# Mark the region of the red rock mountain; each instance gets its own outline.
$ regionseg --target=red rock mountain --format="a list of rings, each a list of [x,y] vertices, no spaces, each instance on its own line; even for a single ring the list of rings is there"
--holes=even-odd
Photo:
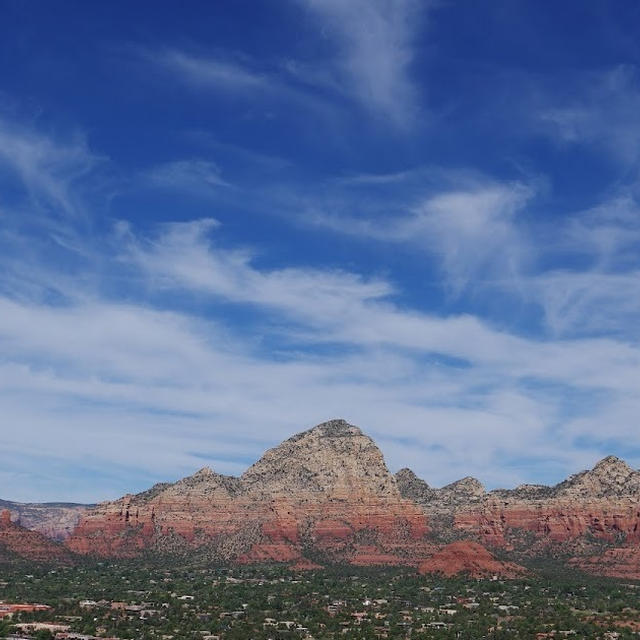
[[[11,562],[17,560],[24,560],[41,563],[68,564],[72,562],[72,555],[64,546],[49,539],[40,533],[25,528],[12,522],[10,510],[3,510],[0,514],[0,562]]]
[[[66,543],[73,552],[109,557],[134,557],[152,554],[194,554],[211,561],[244,563],[274,561],[305,567],[334,562],[361,564],[406,564],[426,570],[431,564],[446,572],[446,565],[473,573],[482,569],[512,575],[518,565],[498,562],[485,547],[491,548],[519,563],[527,563],[539,557],[555,557],[583,570],[640,579],[640,474],[615,457],[605,458],[591,470],[580,473],[555,486],[523,485],[512,490],[486,491],[476,479],[468,477],[439,489],[432,488],[406,468],[392,477],[376,444],[356,427],[341,420],[332,420],[292,437],[268,452],[240,477],[223,476],[207,468],[177,482],[158,484],[147,491],[98,505],[84,513]],[[471,544],[445,546],[464,540]]]
[[[341,420],[333,420],[297,435],[268,451],[239,478],[219,475],[206,468],[176,483],[157,485],[148,491],[99,505],[83,517],[67,544],[75,552],[111,556],[133,557],[146,552],[180,552],[196,550],[218,560],[244,562],[276,561],[294,563],[312,561],[366,564],[413,564],[436,548],[428,538],[427,518],[421,508],[410,500],[403,498],[376,445],[357,428]]]
[[[640,472],[633,470],[623,460],[610,456],[600,461],[592,470],[581,472],[555,486],[523,485],[511,490],[484,491],[477,482],[467,478],[464,491],[451,491],[452,485],[435,491],[406,468],[395,475],[401,493],[421,504],[430,521],[436,535],[470,538],[488,546],[512,552],[515,557],[524,557],[572,555],[571,565],[604,575],[640,578]]]

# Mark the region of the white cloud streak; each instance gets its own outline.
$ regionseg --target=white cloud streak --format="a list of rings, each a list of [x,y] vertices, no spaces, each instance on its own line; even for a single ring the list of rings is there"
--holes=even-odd
[[[90,270],[94,277],[73,282],[46,250],[36,250],[22,270],[13,270],[12,286],[0,295],[0,403],[3,419],[2,477],[22,486],[5,488],[7,499],[101,499],[143,487],[153,481],[175,478],[208,462],[223,472],[238,473],[265,449],[296,431],[333,416],[344,416],[379,438],[394,469],[409,463],[432,484],[442,484],[473,472],[490,485],[539,480],[533,465],[544,461],[552,480],[591,462],[618,443],[640,448],[636,427],[640,350],[636,342],[618,337],[541,338],[523,336],[469,314],[434,314],[399,304],[400,288],[386,277],[364,277],[355,271],[301,266],[261,267],[252,250],[222,243],[215,219],[161,225],[145,235],[123,222],[113,243],[100,244],[101,255],[77,269]],[[432,195],[396,225],[397,242],[438,237],[437,246],[448,246],[447,255],[466,258],[476,245],[517,241],[511,225],[530,193],[520,185],[493,185]],[[54,480],[40,477],[43,458],[61,479],[78,464],[97,480],[61,494]],[[37,188],[44,199],[61,207],[57,189]],[[121,294],[117,286],[101,287],[99,283],[125,277],[130,289]],[[595,426],[614,424],[605,443]],[[24,180],[39,186],[41,178],[24,171]],[[0,266],[12,265],[16,256],[1,255]],[[468,272],[453,266],[449,270],[460,279]],[[516,463],[526,450],[530,466]],[[56,297],[41,295],[55,285]]]
[[[81,212],[76,194],[77,182],[88,174],[102,160],[90,152],[83,137],[77,134],[71,141],[57,141],[50,137],[39,135],[14,123],[0,119],[0,168],[4,167],[17,175],[30,196],[32,205],[47,203],[49,214],[59,211],[76,216]]]
[[[337,44],[335,63],[338,84],[347,95],[351,95],[372,113],[380,115],[397,126],[407,128],[413,124],[417,115],[419,98],[417,90],[411,78],[410,67],[413,57],[413,41],[426,13],[427,5],[411,0],[354,0],[347,2],[336,0],[300,0],[318,19],[320,26]]]

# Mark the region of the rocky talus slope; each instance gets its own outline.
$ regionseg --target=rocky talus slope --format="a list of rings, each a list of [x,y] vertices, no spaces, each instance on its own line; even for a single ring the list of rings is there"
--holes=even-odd
[[[12,522],[10,511],[5,509],[0,514],[0,562],[3,563],[24,560],[40,563],[69,564],[73,561],[72,554],[61,544],[53,541],[38,532],[27,529]]]

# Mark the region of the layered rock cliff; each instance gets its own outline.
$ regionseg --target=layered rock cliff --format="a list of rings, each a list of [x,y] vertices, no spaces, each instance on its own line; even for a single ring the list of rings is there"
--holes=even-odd
[[[466,480],[464,490],[451,493],[450,486],[442,489],[425,488],[409,470],[398,472],[397,481],[402,494],[417,501],[430,518],[434,534],[440,539],[469,538],[490,546],[513,552],[516,557],[559,556],[574,556],[570,564],[596,573],[600,565],[603,575],[640,576],[640,554],[635,550],[640,543],[640,472],[633,470],[622,460],[610,455],[595,465],[593,469],[576,474],[555,486],[521,485],[515,489],[484,492],[477,481]]]
[[[278,561],[293,563],[312,561],[372,564],[399,563],[416,564],[418,557],[434,549],[426,538],[428,527],[425,513],[411,501],[403,498],[375,443],[356,427],[341,420],[333,420],[297,435],[268,451],[239,478],[222,476],[206,468],[176,483],[159,485],[141,494],[124,496],[121,500],[101,504],[84,516],[68,542],[70,548],[80,553],[133,557],[149,551],[166,553],[196,550],[218,560],[244,562]]]
[[[584,570],[628,577],[640,576],[640,473],[613,456],[604,459],[592,469],[577,474],[555,486],[523,485],[511,490],[486,491],[480,482],[470,476],[441,488],[432,488],[407,468],[391,475],[376,444],[358,428],[341,420],[331,420],[292,437],[267,452],[240,477],[223,476],[207,468],[177,482],[159,484],[146,491],[101,504],[83,514],[67,543],[74,552],[110,557],[135,557],[150,554],[197,554],[211,561],[247,563],[276,561],[302,567],[335,562],[359,564],[404,564],[427,569],[430,563],[446,573],[444,565],[461,566],[472,574],[482,563],[499,573],[518,573],[519,569],[497,560],[479,544],[521,563],[550,556]],[[455,547],[460,540],[471,545]]]
[[[93,506],[71,503],[23,503],[0,500],[0,510],[9,510],[12,515],[12,520],[24,527],[31,530],[37,531],[50,538],[57,540],[64,540],[71,534],[83,513]]]
[[[73,560],[72,555],[64,546],[49,539],[40,533],[25,528],[12,522],[12,515],[10,511],[5,509],[0,514],[0,562],[4,563],[19,560],[25,560],[38,563],[70,564]]]

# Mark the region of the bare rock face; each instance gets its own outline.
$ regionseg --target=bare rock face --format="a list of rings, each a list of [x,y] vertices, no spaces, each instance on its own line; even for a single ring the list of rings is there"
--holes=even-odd
[[[37,531],[50,538],[57,540],[64,540],[72,533],[82,514],[88,510],[92,505],[85,505],[69,503],[22,503],[0,500],[0,508],[9,510],[12,514],[12,519],[26,528]]]
[[[403,498],[375,443],[356,427],[341,420],[332,420],[290,438],[277,447],[268,451],[239,478],[225,477],[206,468],[176,483],[157,485],[148,491],[99,505],[82,519],[67,544],[76,552],[110,556],[134,557],[147,552],[171,553],[195,550],[216,559],[243,563],[277,561],[303,565],[315,559],[370,564],[416,564],[416,556],[432,550],[432,545],[424,540],[428,530],[425,514],[412,502]]]
[[[452,576],[458,574],[467,574],[474,578],[481,578],[495,575],[505,578],[514,578],[525,575],[528,571],[523,567],[515,563],[499,561],[485,548],[478,543],[467,541],[459,541],[447,545],[419,565],[419,572],[423,574],[435,573],[447,576]]]
[[[396,482],[402,496],[412,500],[431,511],[450,511],[458,507],[466,507],[481,500],[486,495],[483,485],[475,478],[468,476],[443,487],[439,489],[432,488],[423,480],[417,477],[414,472],[406,467],[395,474]]]
[[[455,527],[478,536],[487,543],[508,548],[517,543],[517,532],[528,532],[532,534],[540,546],[586,538],[612,543],[636,544],[640,542],[640,472],[634,471],[623,460],[610,456],[597,463],[594,468],[574,475],[553,487],[526,485],[511,491],[505,490],[490,492],[479,507],[460,510],[455,516]]]
[[[438,493],[436,489],[431,488],[425,481],[421,479],[409,468],[403,468],[395,474],[396,483],[402,496],[412,500],[418,504],[425,505],[431,504],[436,498]]]
[[[11,511],[4,509],[0,515],[0,560],[7,562],[18,560],[26,560],[39,563],[69,564],[73,561],[72,556],[66,548],[60,544],[50,540],[40,533],[26,529],[12,522]]]
[[[439,502],[456,507],[466,506],[477,502],[484,497],[485,493],[484,486],[476,479],[469,476],[448,485],[439,490],[437,498]]]
[[[344,499],[352,495],[355,489],[360,496],[366,495],[397,500],[400,496],[396,483],[386,467],[382,454],[371,438],[363,434],[360,429],[342,420],[331,420],[290,438],[277,447],[266,452],[261,459],[248,469],[241,477],[242,484],[248,491],[271,496],[312,495]]]
[[[614,456],[608,456],[596,464],[593,469],[576,474],[554,487],[554,495],[559,498],[576,499],[603,499],[636,498],[640,496],[640,472],[633,470],[622,460]]]

